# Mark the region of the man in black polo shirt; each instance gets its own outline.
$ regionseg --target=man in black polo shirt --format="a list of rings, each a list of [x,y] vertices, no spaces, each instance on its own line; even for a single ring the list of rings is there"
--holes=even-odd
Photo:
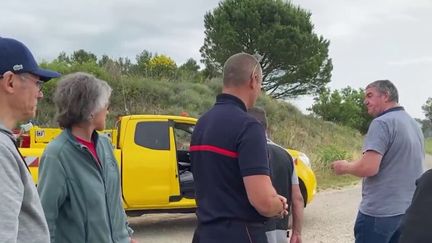
[[[223,73],[223,87],[222,94],[218,95],[215,105],[199,119],[192,135],[191,148],[191,160],[196,192],[198,226],[195,232],[193,243],[232,243],[252,242],[256,243],[267,242],[265,232],[264,221],[269,217],[280,217],[287,214],[287,202],[285,198],[277,194],[271,183],[267,156],[265,132],[263,126],[255,119],[247,114],[247,109],[253,106],[261,91],[262,71],[258,61],[251,55],[244,53],[239,53],[230,57],[225,63]]]
[[[282,147],[267,138],[267,146],[269,159],[271,179],[277,193],[287,198],[292,207],[292,232],[290,240],[290,243],[302,243],[301,234],[303,218],[304,200],[299,185],[299,180],[297,176],[292,158],[288,152]],[[269,243],[287,243],[288,216],[281,218],[275,218],[269,219],[266,223],[266,233]],[[248,109],[248,113],[259,121],[267,132],[268,124],[266,114],[263,108],[253,107]]]

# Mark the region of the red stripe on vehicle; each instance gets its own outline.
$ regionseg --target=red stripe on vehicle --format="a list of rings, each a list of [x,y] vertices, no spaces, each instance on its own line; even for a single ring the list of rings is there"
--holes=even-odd
[[[33,156],[24,156],[24,159],[27,165],[27,166],[32,167],[38,167],[39,165],[39,157]]]
[[[237,158],[238,157],[238,153],[215,146],[209,145],[195,145],[190,147],[190,151],[192,152],[199,151],[205,151],[212,152],[223,155],[229,157],[233,158]]]

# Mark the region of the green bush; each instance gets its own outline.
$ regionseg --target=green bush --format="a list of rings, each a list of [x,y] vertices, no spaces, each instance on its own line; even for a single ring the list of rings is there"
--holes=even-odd
[[[318,159],[315,164],[317,168],[326,170],[330,167],[330,163],[336,160],[349,159],[351,159],[351,155],[345,150],[338,147],[334,145],[328,145],[330,146],[323,147],[319,149],[318,150],[318,154],[317,152]]]
[[[197,82],[188,78],[177,77],[175,82],[165,79],[152,78],[136,74],[126,75],[122,72],[110,72],[103,67],[97,66],[93,63],[69,64],[54,61],[44,66],[56,70],[60,70],[64,75],[78,70],[92,73],[97,77],[107,81],[113,89],[111,100],[111,108],[107,118],[107,128],[112,128],[118,115],[137,114],[159,114],[178,115],[183,112],[187,112],[191,116],[197,118],[214,105],[216,95],[222,91],[222,79],[218,77]],[[356,178],[345,176],[335,176],[329,169],[329,163],[334,160],[356,158],[355,153],[361,150],[362,137],[359,132],[351,128],[341,126],[331,122],[326,122],[314,116],[302,114],[296,107],[286,102],[274,99],[264,94],[258,100],[257,105],[265,109],[269,120],[269,136],[277,143],[287,148],[295,149],[306,153],[311,160],[313,168],[317,176],[319,188],[323,188],[350,183]],[[36,119],[44,126],[57,126],[55,119],[55,109],[52,98],[58,80],[53,80],[43,85],[44,99],[40,101]]]
[[[425,140],[425,152],[432,155],[432,138],[428,138],[426,139]]]

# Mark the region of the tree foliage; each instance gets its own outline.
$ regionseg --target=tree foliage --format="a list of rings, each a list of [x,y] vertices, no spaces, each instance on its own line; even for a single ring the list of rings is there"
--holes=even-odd
[[[181,70],[189,72],[198,72],[200,68],[200,67],[197,63],[193,58],[189,58],[186,62],[187,63],[182,64],[179,68],[179,70]]]
[[[148,75],[150,71],[149,68],[149,63],[153,56],[154,55],[150,52],[146,50],[143,50],[141,53],[136,56],[136,63],[137,61],[136,68],[138,73],[142,75]]]
[[[430,97],[422,107],[422,109],[427,119],[430,119],[428,120],[432,121],[432,97]]]
[[[368,113],[363,103],[364,95],[364,89],[355,90],[349,86],[339,91],[335,89],[332,93],[328,88],[317,97],[314,99],[314,103],[310,109],[313,113],[324,120],[333,122],[357,129],[362,133],[365,134],[372,118]]]
[[[165,55],[156,55],[150,59],[148,63],[148,67],[151,72],[152,77],[165,78],[173,78],[176,70],[177,66],[174,60],[169,57]]]
[[[332,63],[328,55],[329,41],[313,32],[314,27],[310,20],[311,14],[289,2],[278,0],[225,0],[219,4],[217,8],[205,15],[205,36],[204,44],[200,50],[208,74],[214,74],[221,70],[223,64],[228,57],[237,52],[246,52],[252,54],[259,54],[262,58],[261,62],[264,78],[263,89],[274,98],[294,97],[306,94],[318,94],[331,79]]]
[[[193,58],[189,58],[185,63],[180,66],[179,67],[177,71],[177,79],[186,80],[193,81],[191,82],[196,82],[202,80],[202,76],[200,70],[199,72],[200,67],[197,63]]]
[[[432,120],[428,119],[420,119],[416,118],[415,120],[420,124],[421,124],[421,126],[424,137],[432,137]]]
[[[90,52],[88,52],[82,49],[79,50],[72,53],[70,60],[72,62],[81,64],[86,63],[96,63],[97,59],[97,56],[94,54]]]

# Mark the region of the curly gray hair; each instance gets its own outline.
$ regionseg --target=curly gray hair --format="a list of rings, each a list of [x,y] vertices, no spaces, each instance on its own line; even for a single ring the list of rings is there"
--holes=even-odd
[[[57,108],[57,120],[61,128],[69,128],[76,124],[90,120],[93,115],[109,104],[109,99],[111,95],[112,89],[106,81],[101,80],[90,74],[81,72],[77,72],[68,75],[61,79],[58,84],[54,96],[54,102]]]

